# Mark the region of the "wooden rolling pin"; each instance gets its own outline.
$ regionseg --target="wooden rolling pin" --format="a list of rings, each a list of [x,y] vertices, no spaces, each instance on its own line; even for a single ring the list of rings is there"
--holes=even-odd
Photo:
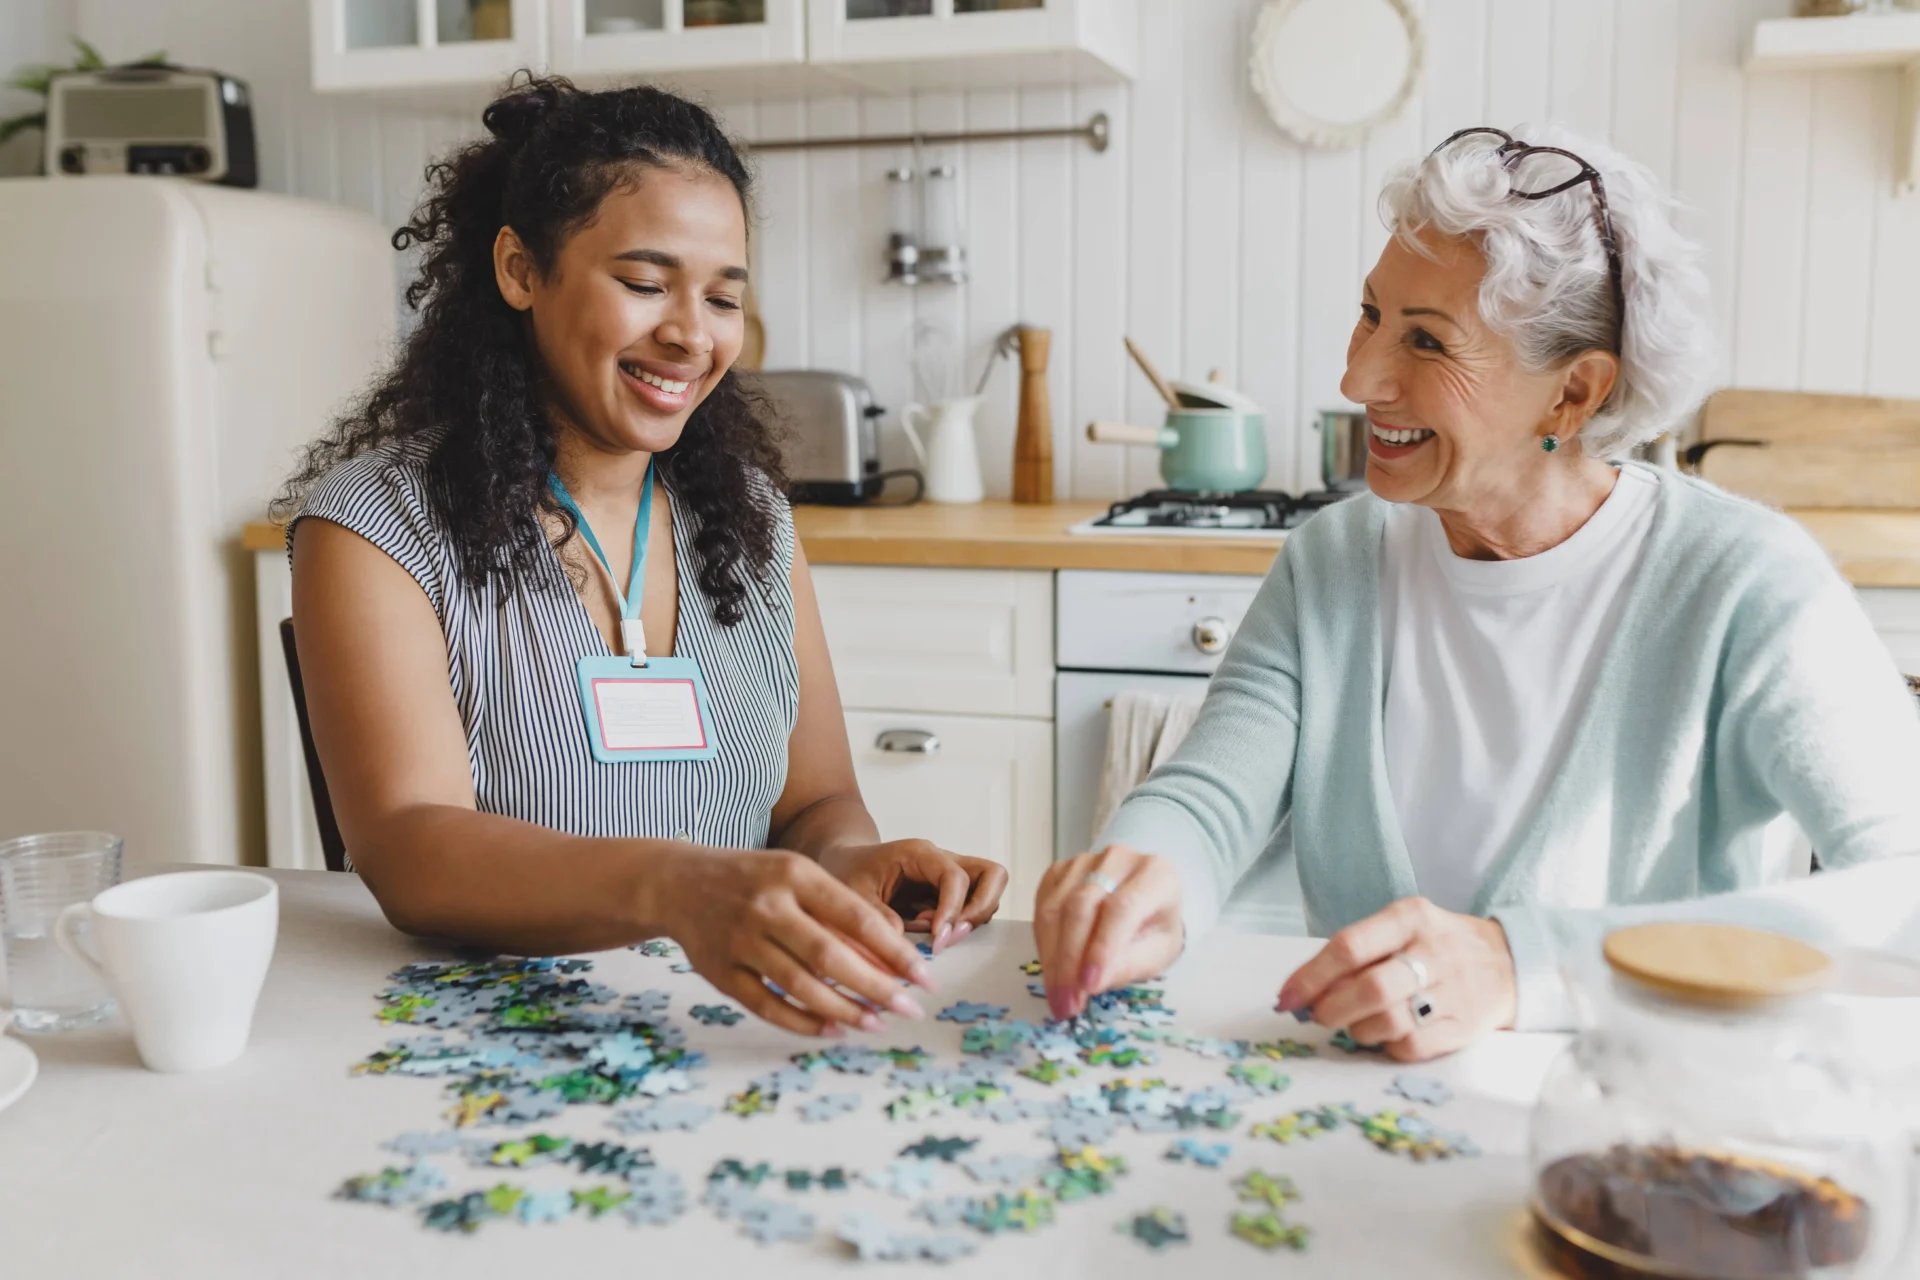
[[[1051,504],[1054,500],[1052,445],[1050,404],[1046,376],[1050,346],[1050,330],[1022,326],[1018,332],[1021,382],[1013,467],[1013,502],[1031,504]]]

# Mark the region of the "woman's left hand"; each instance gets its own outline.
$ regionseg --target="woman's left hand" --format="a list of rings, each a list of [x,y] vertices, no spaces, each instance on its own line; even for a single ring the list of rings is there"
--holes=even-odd
[[[1515,971],[1503,928],[1497,921],[1448,912],[1421,898],[1406,898],[1337,932],[1319,953],[1288,977],[1279,994],[1278,1011],[1288,1013],[1310,1006],[1315,1023],[1346,1030],[1361,1045],[1381,1045],[1393,1059],[1406,1062],[1426,1060],[1460,1049],[1484,1032],[1512,1026],[1516,1007]],[[1420,987],[1414,967],[1401,957],[1419,961],[1427,970],[1424,991],[1434,1008],[1425,1023],[1416,1023],[1410,999]]]
[[[959,940],[993,916],[1008,882],[1008,870],[996,861],[955,855],[925,840],[902,840],[862,846],[845,846],[822,853],[820,864],[878,907],[906,931],[929,933],[936,952]]]

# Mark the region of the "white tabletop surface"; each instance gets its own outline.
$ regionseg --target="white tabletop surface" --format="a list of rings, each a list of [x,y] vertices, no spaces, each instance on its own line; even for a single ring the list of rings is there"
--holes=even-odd
[[[532,1129],[644,1146],[684,1178],[695,1203],[673,1227],[633,1227],[616,1215],[536,1226],[493,1221],[471,1236],[425,1231],[414,1212],[330,1198],[344,1177],[406,1162],[379,1147],[403,1131],[443,1128],[441,1080],[349,1075],[350,1065],[410,1028],[387,1028],[375,1019],[376,994],[399,964],[447,954],[395,932],[356,876],[272,871],[283,890],[280,940],[245,1057],[220,1071],[174,1077],[144,1071],[121,1023],[29,1041],[42,1062],[38,1083],[0,1116],[0,1271],[9,1276],[144,1277],[489,1277],[736,1274],[741,1267],[782,1275],[845,1273],[858,1267],[831,1230],[852,1209],[876,1211],[919,1235],[932,1229],[905,1216],[910,1203],[871,1189],[771,1195],[815,1212],[821,1224],[812,1243],[760,1246],[697,1203],[708,1168],[724,1156],[789,1166],[878,1169],[923,1134],[979,1136],[981,1152],[1049,1153],[1038,1121],[1010,1126],[953,1114],[914,1124],[889,1122],[880,1108],[899,1092],[880,1075],[835,1077],[822,1090],[862,1092],[861,1110],[830,1125],[802,1124],[791,1101],[770,1117],[717,1115],[696,1131],[621,1137],[606,1125],[607,1108],[580,1105]],[[1504,1034],[1422,1070],[1450,1082],[1456,1100],[1426,1112],[1438,1125],[1470,1134],[1484,1155],[1422,1165],[1375,1149],[1351,1128],[1286,1147],[1248,1136],[1251,1123],[1312,1104],[1351,1102],[1370,1112],[1399,1102],[1385,1090],[1398,1066],[1326,1047],[1325,1033],[1269,1011],[1278,983],[1318,944],[1298,939],[1218,933],[1203,940],[1164,983],[1177,1027],[1204,1036],[1321,1041],[1320,1057],[1286,1062],[1291,1089],[1245,1106],[1235,1131],[1194,1135],[1233,1144],[1232,1158],[1214,1171],[1162,1159],[1175,1135],[1121,1131],[1105,1145],[1132,1165],[1112,1195],[1061,1206],[1055,1226],[1031,1236],[976,1237],[980,1251],[950,1272],[1015,1276],[1127,1276],[1199,1268],[1209,1275],[1484,1277],[1511,1274],[1506,1239],[1525,1198],[1528,1103],[1562,1038]],[[656,987],[672,993],[671,1017],[710,1058],[692,1098],[710,1103],[815,1044],[753,1021],[706,1028],[687,1017],[688,1006],[716,996],[700,977],[669,972],[670,961],[624,951],[596,955],[590,976],[625,993]],[[1015,1018],[1045,1017],[1017,966],[1034,953],[1027,925],[996,924],[932,962],[942,1004],[964,997],[1009,1005]],[[1233,1178],[1253,1167],[1292,1176],[1304,1196],[1285,1215],[1313,1228],[1309,1252],[1269,1255],[1228,1234]],[[1162,1045],[1152,1069],[1086,1068],[1081,1080],[1144,1075],[1187,1088],[1223,1080],[1226,1063]],[[1193,1240],[1157,1255],[1114,1230],[1120,1219],[1159,1203],[1184,1212]],[[954,1023],[894,1021],[873,1045],[924,1046],[945,1066],[962,1062]],[[457,1192],[488,1187],[501,1178],[451,1155],[433,1157]],[[984,1191],[955,1166],[933,1195]],[[518,1176],[527,1183],[568,1185],[566,1175],[550,1168]],[[1047,1087],[1017,1079],[1023,1094]]]

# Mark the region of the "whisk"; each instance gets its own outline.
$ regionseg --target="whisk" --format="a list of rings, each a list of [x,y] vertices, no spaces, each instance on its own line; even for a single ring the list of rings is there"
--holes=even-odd
[[[950,334],[941,326],[922,320],[914,323],[911,333],[911,364],[916,394],[921,403],[934,404],[953,398],[957,394],[958,374],[955,356],[955,344]]]

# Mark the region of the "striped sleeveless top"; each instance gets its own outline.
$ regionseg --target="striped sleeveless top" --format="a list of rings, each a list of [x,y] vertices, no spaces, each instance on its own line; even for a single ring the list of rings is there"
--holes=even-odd
[[[600,763],[592,757],[575,672],[580,656],[608,654],[608,644],[554,560],[555,584],[509,591],[494,583],[476,591],[461,581],[453,546],[429,506],[419,457],[403,442],[367,452],[336,466],[312,489],[287,531],[289,548],[297,520],[315,516],[343,526],[378,546],[413,577],[431,602],[446,635],[450,688],[464,726],[478,809],[586,837],[681,839],[714,846],[761,848],[767,843],[772,808],[786,785],[789,737],[796,723],[799,694],[790,577],[795,546],[791,512],[779,498],[775,560],[766,587],[750,582],[741,623],[721,627],[697,581],[694,516],[674,503],[672,529],[680,585],[674,656],[697,660],[708,688],[718,754],[713,760]]]

